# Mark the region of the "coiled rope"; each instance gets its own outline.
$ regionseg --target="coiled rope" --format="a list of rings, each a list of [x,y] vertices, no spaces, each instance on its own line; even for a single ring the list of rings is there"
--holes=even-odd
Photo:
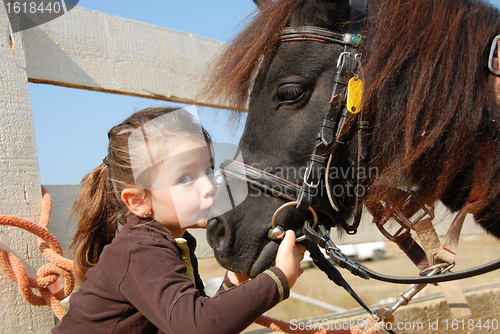
[[[27,231],[37,236],[38,246],[42,254],[49,262],[38,270],[36,278],[29,277],[22,263],[14,256],[0,247],[0,268],[6,276],[18,284],[22,297],[30,304],[36,306],[49,306],[61,321],[66,312],[59,302],[72,293],[75,283],[72,272],[73,268],[73,261],[63,257],[63,251],[58,241],[48,230],[52,203],[52,199],[46,189],[42,186],[42,210],[39,224],[17,217],[4,215],[0,215],[0,225],[17,227]],[[333,330],[315,330],[294,328],[292,324],[265,316],[261,316],[254,322],[260,325],[280,332],[302,334],[377,334],[384,330],[385,323],[377,321],[370,317],[360,329],[356,326],[349,329]],[[57,281],[59,277],[64,277],[64,287],[54,294],[49,287]],[[37,289],[41,295],[36,295],[33,289]]]
[[[387,329],[393,328],[391,323],[395,320],[392,314],[385,323],[379,320],[376,320],[371,317],[364,321],[362,326],[356,326],[346,329],[321,329],[324,328],[337,328],[334,323],[320,323],[320,329],[315,329],[315,324],[303,323],[302,324],[296,323],[293,324],[286,322],[270,318],[262,315],[254,322],[260,325],[276,331],[293,334],[295,333],[308,334],[377,334]],[[377,313],[382,315],[387,311],[381,308]],[[341,328],[343,328],[344,324],[343,322]],[[312,326],[312,329],[307,328]]]
[[[40,220],[39,224],[20,218],[11,216],[0,215],[0,225],[12,226],[20,228],[32,233],[37,236],[38,246],[43,256],[50,262],[44,265],[39,269],[35,278],[29,277],[24,267],[18,258],[6,251],[0,247],[0,268],[6,276],[18,284],[22,297],[30,304],[36,306],[48,305],[60,320],[64,316],[65,311],[59,302],[70,295],[74,288],[75,283],[72,272],[73,266],[73,261],[63,257],[63,251],[58,241],[48,230],[52,200],[49,194],[43,186],[42,188],[42,207]],[[49,287],[57,281],[59,277],[64,277],[64,287],[54,294]],[[40,295],[35,294],[34,289],[38,290]]]

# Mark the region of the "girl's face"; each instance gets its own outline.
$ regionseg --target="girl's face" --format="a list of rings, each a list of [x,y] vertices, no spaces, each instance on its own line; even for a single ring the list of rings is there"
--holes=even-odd
[[[187,227],[206,227],[208,214],[212,205],[215,190],[213,170],[210,149],[205,141],[192,138],[183,138],[178,141],[170,151],[169,157],[161,162],[161,169],[151,191],[152,218],[159,222],[175,237],[182,237]]]

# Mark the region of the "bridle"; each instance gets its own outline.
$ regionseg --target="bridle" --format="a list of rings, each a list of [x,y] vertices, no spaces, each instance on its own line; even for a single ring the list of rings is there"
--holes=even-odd
[[[356,50],[362,41],[361,32],[366,12],[366,4],[364,0],[351,0],[350,7],[350,22],[347,33],[334,32],[324,28],[305,26],[284,28],[278,38],[279,43],[299,41],[310,41],[342,45],[344,49],[340,54],[337,63],[337,69],[331,94],[332,98],[328,105],[316,138],[315,146],[307,164],[301,185],[292,182],[262,170],[235,160],[226,160],[220,167],[220,172],[224,179],[228,177],[243,181],[289,201],[278,208],[272,218],[272,225],[268,233],[268,238],[276,240],[283,237],[284,231],[282,227],[276,225],[276,218],[283,209],[290,206],[294,206],[298,209],[311,212],[313,217],[313,225],[310,231],[317,227],[324,229],[323,225],[318,226],[318,219],[314,207],[321,209],[327,207],[338,212],[339,207],[334,198],[329,192],[328,173],[324,173],[325,183],[328,193],[329,205],[324,205],[324,199],[320,196],[315,196],[323,174],[323,170],[329,170],[331,164],[337,161],[340,149],[343,145],[341,138],[350,111],[357,116],[358,146],[358,156],[357,163],[358,167],[364,167],[367,152],[364,131],[368,125],[363,119],[363,112],[352,107],[349,111],[345,101],[344,92],[350,79],[355,76],[357,67],[361,65],[360,59],[361,55]],[[310,249],[312,258],[331,280],[343,288],[373,317],[378,318],[356,294],[338,271],[319,252],[316,244],[310,244]],[[360,223],[365,181],[358,173],[357,186],[361,186],[363,191],[356,192],[355,207],[355,224],[343,226],[348,234],[355,234]],[[296,242],[302,241],[308,238],[312,240],[310,235],[305,234],[297,237]],[[308,220],[302,231],[307,232]],[[321,211],[328,215],[328,209]]]
[[[223,177],[229,177],[241,180],[275,195],[296,203],[296,208],[306,211],[318,210],[331,217],[334,211],[339,211],[339,206],[329,187],[328,173],[322,173],[329,170],[331,164],[335,164],[340,151],[344,144],[341,140],[346,122],[350,112],[347,107],[344,92],[350,79],[355,76],[361,64],[360,60],[361,56],[357,50],[362,41],[361,31],[366,11],[366,3],[361,0],[351,0],[351,18],[347,33],[336,32],[323,28],[307,26],[284,28],[278,38],[278,43],[301,41],[310,41],[340,45],[344,48],[339,57],[330,101],[318,132],[314,149],[306,166],[301,186],[292,182],[252,166],[233,160],[226,160],[220,167],[220,171]],[[361,220],[362,198],[365,191],[365,180],[362,173],[358,173],[355,188],[355,219],[352,225],[341,222],[345,231],[349,234],[355,234]],[[350,111],[357,116],[358,149],[357,168],[364,168],[367,150],[364,132],[368,125],[363,119],[363,111]],[[278,239],[282,236],[283,228],[273,223],[268,236],[272,239]],[[321,196],[316,196],[323,176],[328,196],[328,204]],[[276,212],[281,212],[283,207],[279,207]],[[332,225],[337,225],[332,217]],[[304,238],[299,236],[298,242]]]
[[[303,230],[305,236],[299,236],[297,242],[306,238],[313,244],[311,255],[320,268],[326,272],[329,278],[346,289],[367,311],[371,313],[343,279],[339,272],[319,253],[317,245],[326,248],[331,258],[340,266],[365,279],[372,278],[392,283],[407,284],[415,284],[411,293],[407,297],[411,298],[416,292],[415,286],[430,283],[439,283],[476,276],[500,268],[500,259],[475,268],[454,272],[443,273],[442,266],[430,266],[431,270],[423,271],[426,276],[418,277],[392,277],[377,273],[348,258],[334,244],[325,228],[318,220],[315,211],[330,212],[324,208],[329,206],[330,210],[339,211],[339,206],[333,196],[328,193],[328,203],[321,197],[315,195],[323,177],[328,192],[328,173],[322,173],[330,169],[331,164],[335,164],[343,145],[342,136],[350,114],[356,116],[357,146],[357,168],[364,168],[367,159],[366,130],[368,125],[363,116],[363,111],[349,109],[344,92],[351,79],[357,77],[361,66],[360,55],[357,51],[362,39],[360,34],[365,15],[366,3],[361,0],[351,0],[351,23],[346,34],[315,27],[286,27],[277,39],[279,43],[299,41],[311,41],[338,44],[344,48],[339,57],[330,101],[320,127],[312,154],[306,165],[304,176],[300,185],[279,177],[273,174],[235,160],[227,160],[219,167],[222,176],[241,180],[289,201],[276,210],[268,235],[269,239],[280,239],[284,232],[282,227],[276,225],[276,216],[286,207],[294,206],[298,209],[312,212],[314,219],[312,227],[310,221],[305,222]],[[355,234],[360,223],[363,198],[366,181],[363,174],[358,173],[355,190],[354,224],[342,226],[348,234]],[[400,237],[410,252],[423,252],[415,242],[409,239],[409,232],[398,235],[391,235],[382,228],[382,233],[390,238]],[[378,228],[384,224],[377,224]]]

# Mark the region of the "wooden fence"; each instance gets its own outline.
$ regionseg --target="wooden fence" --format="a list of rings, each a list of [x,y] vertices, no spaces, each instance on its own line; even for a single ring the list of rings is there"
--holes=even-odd
[[[203,75],[211,58],[225,46],[223,42],[216,41],[79,8],[75,8],[66,14],[43,25],[15,33],[8,18],[5,7],[0,4],[0,141],[1,145],[0,156],[0,214],[20,217],[37,222],[40,216],[41,187],[28,82],[41,83],[199,105],[228,108],[224,101],[205,101],[197,99],[197,95],[203,84]],[[55,322],[49,307],[34,307],[27,304],[20,295],[17,286],[4,275],[0,273],[0,333],[49,333]],[[33,277],[44,261],[38,249],[34,235],[15,228],[0,227],[0,246],[18,257],[28,270],[28,274]],[[58,203],[54,216],[64,215],[74,193],[74,188],[69,188],[54,200]],[[59,238],[66,247],[71,231],[56,229]],[[11,24],[19,26],[19,21]]]

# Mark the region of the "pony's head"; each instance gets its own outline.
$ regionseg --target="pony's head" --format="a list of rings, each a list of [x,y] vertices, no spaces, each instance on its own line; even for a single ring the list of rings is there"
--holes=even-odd
[[[213,206],[227,207],[222,200],[239,188],[249,195],[231,209],[210,220],[208,226],[208,241],[214,250],[216,259],[226,268],[252,276],[273,265],[279,241],[267,236],[273,226],[294,229],[299,236],[306,220],[313,219],[311,212],[315,211],[325,225],[353,231],[359,206],[356,199],[364,195],[365,203],[375,215],[380,214],[380,201],[401,205],[401,183],[411,184],[414,203],[431,203],[440,199],[454,211],[479,193],[485,204],[479,214],[483,219],[492,215],[497,206],[496,196],[499,192],[496,185],[480,192],[481,186],[499,178],[496,139],[498,131],[498,105],[487,65],[489,48],[495,35],[500,32],[500,16],[495,9],[474,1],[414,0],[369,3],[362,44],[347,42],[359,22],[349,1],[306,0],[288,1],[263,1],[252,22],[230,45],[216,67],[211,85],[213,94],[230,96],[235,110],[248,108],[247,122],[240,143],[240,163],[238,168],[257,175],[232,182],[232,189],[221,188]],[[344,112],[345,89],[341,89],[350,75],[338,74],[345,61],[352,61],[352,73],[363,80],[363,116]],[[309,204],[314,210],[301,210],[291,206],[281,210],[272,224],[275,212],[289,201],[301,202],[303,193],[290,194],[305,187],[314,197]],[[320,170],[324,179],[314,188],[320,177],[311,175],[311,165],[315,160],[326,168]],[[331,142],[316,155],[327,128],[332,128]],[[411,215],[418,206],[405,204],[406,214]],[[499,226],[489,230],[500,236]],[[360,182],[360,173],[367,183]],[[344,42],[330,42],[328,38]]]

